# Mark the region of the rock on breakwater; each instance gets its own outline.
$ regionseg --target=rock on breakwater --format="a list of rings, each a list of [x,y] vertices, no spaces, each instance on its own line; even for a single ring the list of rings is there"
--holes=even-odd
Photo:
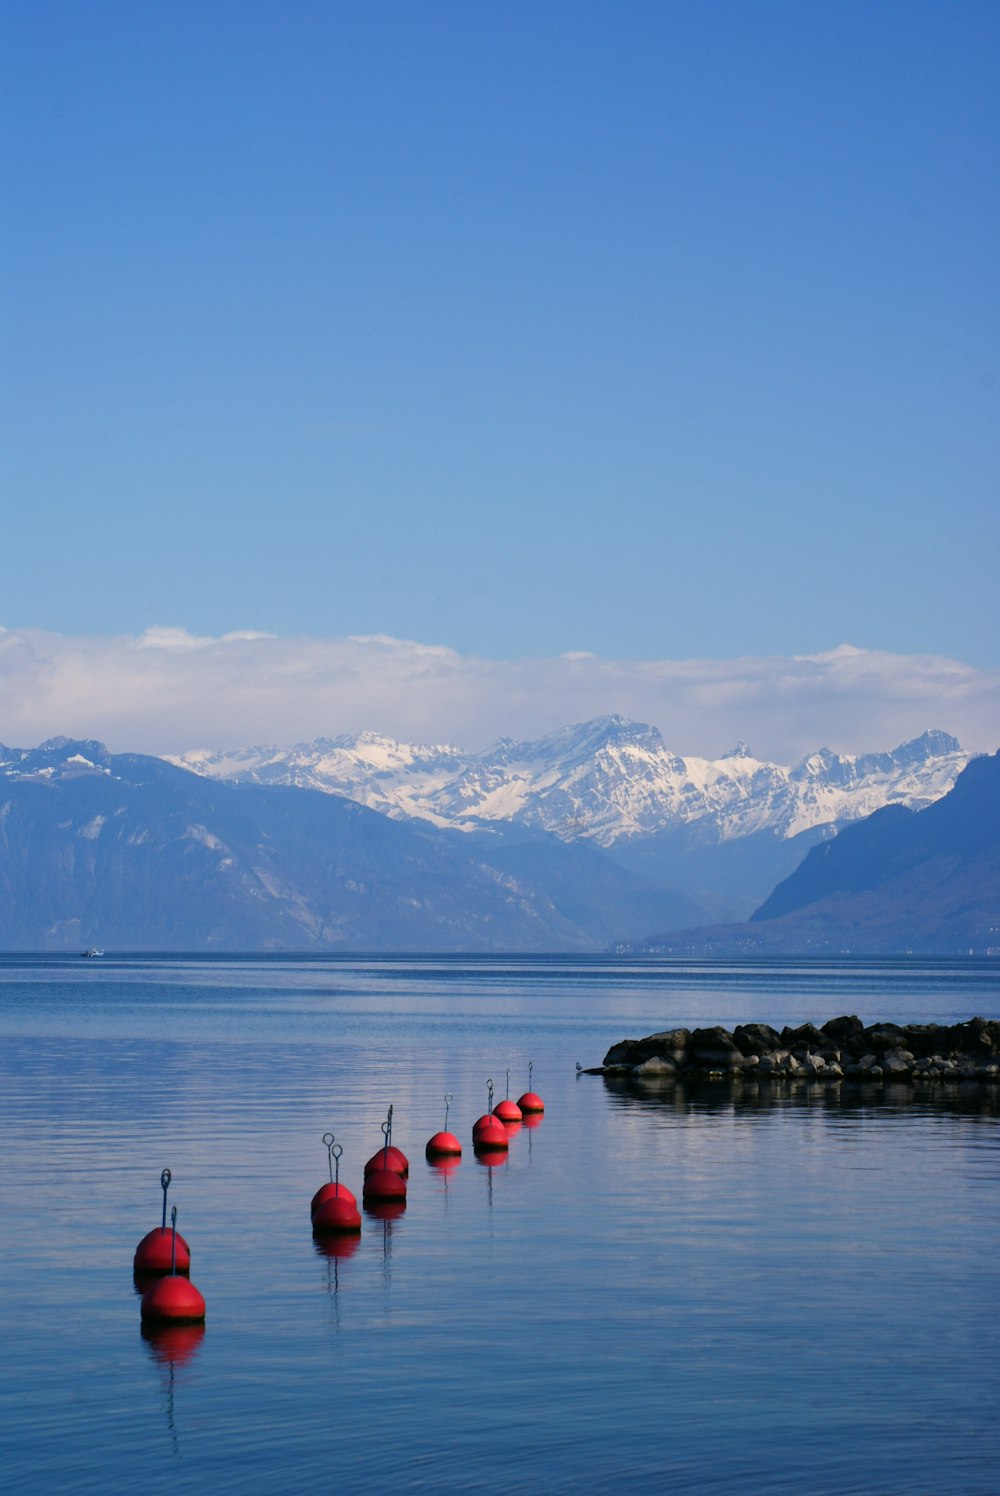
[[[917,1085],[944,1082],[1000,1082],[1000,1021],[976,1017],[955,1025],[876,1023],[865,1026],[857,1016],[840,1016],[817,1027],[811,1023],[776,1030],[763,1021],[738,1026],[731,1032],[722,1026],[694,1029],[679,1028],[617,1043],[609,1049],[602,1064],[587,1073],[634,1076],[639,1079],[667,1080],[674,1076],[736,1076],[763,1081],[791,1078],[824,1081],[909,1081]]]

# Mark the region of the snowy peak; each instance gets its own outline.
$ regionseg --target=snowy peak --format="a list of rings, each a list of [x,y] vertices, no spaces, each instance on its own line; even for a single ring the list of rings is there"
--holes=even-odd
[[[55,736],[33,749],[10,748],[0,744],[0,776],[17,780],[33,779],[43,781],[98,774],[111,775],[110,756],[105,745],[97,740],[77,740]]]
[[[236,749],[216,754],[195,751],[170,761],[209,777],[245,779],[260,783],[300,785],[344,796],[394,817],[418,818],[468,831],[489,822],[512,822],[550,831],[568,841],[587,836],[602,845],[651,836],[696,823],[710,840],[729,841],[766,829],[784,838],[816,826],[837,826],[893,802],[920,808],[946,794],[969,757],[949,734],[933,730],[889,752],[844,756],[822,748],[792,768],[756,759],[744,742],[718,760],[678,756],[667,749],[657,728],[615,715],[569,726],[530,742],[505,738],[486,751],[468,755],[449,745],[407,745],[373,732],[321,740],[288,748]]]

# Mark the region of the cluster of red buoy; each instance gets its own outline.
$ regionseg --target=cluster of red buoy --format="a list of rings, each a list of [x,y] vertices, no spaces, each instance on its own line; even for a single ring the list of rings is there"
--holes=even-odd
[[[364,1166],[363,1203],[369,1213],[383,1219],[395,1217],[405,1209],[409,1166],[406,1156],[391,1143],[393,1109],[390,1104],[386,1120],[382,1123],[383,1145]],[[339,1162],[342,1151],[331,1132],[322,1137],[328,1151],[330,1180],[317,1191],[310,1204],[314,1237],[331,1239],[361,1233],[361,1218],[354,1195],[339,1182]],[[515,1102],[509,1098],[510,1074],[507,1070],[507,1097],[494,1107],[492,1078],[488,1082],[488,1111],[473,1125],[473,1146],[479,1157],[508,1150],[510,1135],[526,1116],[536,1119],[544,1112],[544,1101],[531,1088],[532,1066],[529,1062],[529,1089]],[[463,1148],[457,1136],[448,1129],[449,1108],[454,1096],[445,1094],[444,1127],[428,1140],[424,1153],[439,1168],[454,1167],[461,1158]]]
[[[163,1169],[160,1181],[163,1194],[163,1205],[161,1226],[150,1231],[139,1243],[134,1254],[133,1269],[136,1282],[141,1285],[150,1279],[156,1279],[146,1288],[141,1301],[141,1317],[144,1324],[197,1324],[204,1321],[206,1309],[204,1297],[190,1281],[190,1248],[176,1228],[177,1208],[172,1207],[170,1225],[167,1227],[167,1193],[171,1179],[170,1169]]]
[[[171,1180],[171,1170],[163,1169],[160,1180],[163,1196],[161,1225],[146,1234],[136,1248],[133,1265],[136,1284],[145,1288],[140,1306],[143,1326],[202,1325],[206,1310],[204,1297],[190,1281],[190,1246],[176,1229],[177,1209],[173,1207],[167,1225],[167,1193]],[[316,1191],[310,1205],[313,1233],[317,1239],[346,1245],[328,1247],[335,1253],[353,1250],[350,1241],[361,1233],[362,1221],[355,1195],[338,1179],[342,1149],[330,1132],[322,1137],[328,1153],[329,1180]],[[363,1203],[367,1212],[381,1219],[391,1219],[405,1210],[409,1165],[405,1154],[392,1144],[392,1105],[382,1126],[383,1144],[364,1166]],[[473,1150],[485,1160],[509,1148],[510,1137],[524,1119],[536,1121],[545,1108],[541,1097],[531,1089],[532,1065],[529,1061],[529,1089],[515,1102],[509,1097],[511,1071],[507,1071],[507,1097],[494,1106],[492,1078],[487,1083],[488,1109],[473,1125]],[[453,1167],[461,1160],[462,1146],[457,1136],[448,1129],[448,1115],[453,1096],[446,1094],[444,1127],[426,1142],[426,1158],[440,1168]]]

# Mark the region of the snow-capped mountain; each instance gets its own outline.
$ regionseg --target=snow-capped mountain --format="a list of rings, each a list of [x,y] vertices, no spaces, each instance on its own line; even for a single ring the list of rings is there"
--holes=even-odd
[[[717,761],[669,752],[657,728],[609,715],[525,743],[504,739],[484,752],[470,754],[448,745],[412,746],[369,732],[283,748],[266,746],[220,752],[196,751],[173,757],[171,762],[208,777],[305,786],[352,799],[395,818],[411,817],[470,831],[492,822],[509,822],[550,831],[569,841],[585,836],[606,847],[697,824],[707,840],[723,844],[766,830],[786,839],[816,827],[837,827],[893,803],[920,809],[948,793],[970,756],[951,735],[933,730],[888,752],[841,756],[823,748],[791,767],[760,760],[742,743]]]

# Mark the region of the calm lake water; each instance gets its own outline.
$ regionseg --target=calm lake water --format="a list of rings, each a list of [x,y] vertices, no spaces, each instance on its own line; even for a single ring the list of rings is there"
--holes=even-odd
[[[998,962],[703,963],[649,959],[99,959],[0,956],[0,1155],[3,1483],[10,1492],[607,1491],[646,1481],[654,1490],[707,1493],[996,1494],[1000,1489],[1000,1089],[963,1086],[916,1100],[910,1088],[793,1087],[737,1096],[727,1086],[623,1092],[575,1069],[600,1062],[611,1042],[681,1024],[824,1021],[833,1016],[940,1022],[1000,1014]],[[355,1251],[325,1256],[310,1236],[309,1199],[328,1174],[321,1134],[331,1129],[344,1148],[340,1178],[357,1192],[388,1106],[411,1165],[408,1206],[398,1220],[367,1218]],[[208,1308],[205,1331],[144,1339],[130,1267],[136,1242],[160,1220],[162,1167]],[[493,1076],[498,1098],[525,1090],[529,1058],[547,1113],[513,1138],[508,1160],[492,1169],[477,1162],[467,1141]],[[453,1173],[426,1164],[423,1143],[444,1122],[444,1092],[466,1152]]]

